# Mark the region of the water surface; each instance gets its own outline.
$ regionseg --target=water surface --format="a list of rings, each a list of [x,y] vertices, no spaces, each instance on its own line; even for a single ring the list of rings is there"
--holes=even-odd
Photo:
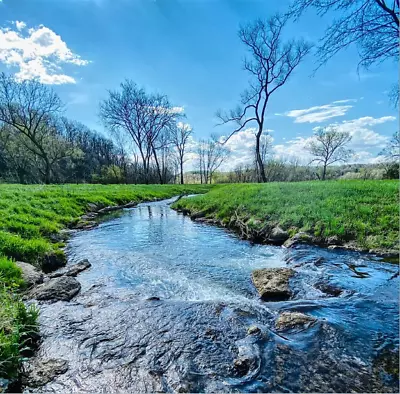
[[[373,257],[353,252],[335,251],[307,246],[289,250],[280,247],[256,245],[240,240],[223,229],[194,222],[170,209],[167,201],[139,205],[89,231],[78,232],[70,241],[68,247],[69,265],[87,257],[92,264],[92,268],[78,276],[83,288],[80,295],[69,303],[60,302],[42,306],[41,318],[43,341],[38,357],[68,360],[69,370],[38,391],[115,392],[127,391],[234,392],[379,392],[398,391],[398,345],[399,279],[390,279],[398,268]],[[251,271],[258,268],[288,266],[297,271],[291,284],[294,291],[293,300],[266,304],[260,300],[251,282]],[[319,322],[309,329],[277,333],[274,323],[281,311],[301,311],[315,317]],[[259,335],[247,335],[248,328],[255,325],[261,329]],[[335,296],[325,291],[327,287],[341,291]],[[237,359],[246,360],[244,368],[237,368]]]

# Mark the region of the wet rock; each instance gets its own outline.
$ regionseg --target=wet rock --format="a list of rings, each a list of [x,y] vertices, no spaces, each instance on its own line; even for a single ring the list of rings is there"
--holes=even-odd
[[[316,238],[304,232],[299,232],[289,239],[285,241],[283,245],[288,248],[290,248],[296,245],[301,243],[310,244],[316,243]]]
[[[279,245],[281,245],[289,238],[289,234],[280,227],[278,226],[276,226],[271,232],[268,237],[268,242]]]
[[[298,312],[292,312],[288,311],[280,314],[278,318],[275,323],[276,330],[283,330],[301,328],[307,328],[313,325],[317,321],[314,317],[306,315],[302,313]]]
[[[88,203],[87,206],[87,210],[90,212],[95,212],[105,207],[105,204],[101,203]]]
[[[261,298],[265,301],[281,301],[289,299],[291,296],[291,292],[289,286],[289,279],[294,275],[295,271],[289,268],[266,268],[253,271],[252,274],[252,280]]]
[[[22,271],[22,277],[26,284],[28,288],[30,288],[38,284],[39,284],[43,283],[43,279],[44,277],[43,272],[39,269],[30,264],[23,262],[16,262],[16,264]]]
[[[191,220],[196,220],[202,218],[204,218],[206,215],[207,214],[203,211],[198,211],[200,212],[196,212],[190,215]]]
[[[76,276],[81,272],[91,267],[91,264],[86,258],[78,263],[72,266],[67,270],[62,272],[57,272],[53,274],[50,275],[50,278],[55,278],[60,277],[64,275],[67,276],[71,276],[75,277]]]
[[[92,220],[81,220],[83,221],[79,221],[74,227],[75,229],[82,230],[87,230],[95,227],[99,224],[98,223]]]
[[[81,220],[92,220],[96,218],[97,218],[98,214],[95,212],[90,212],[86,214],[82,216],[81,215]]]
[[[62,254],[56,254],[52,253],[50,254],[46,254],[42,260],[41,263],[41,267],[44,273],[47,273],[55,271],[60,268],[64,267],[66,264],[66,259],[64,255]]]
[[[244,338],[236,342],[238,353],[237,358],[234,360],[233,365],[234,371],[237,376],[242,377],[250,378],[256,376],[260,369],[260,360],[259,339],[256,335],[251,335]]]
[[[326,239],[326,245],[331,246],[336,245],[334,246],[338,246],[342,244],[342,243],[338,236],[331,236]]]
[[[66,360],[58,359],[49,359],[45,360],[36,360],[26,366],[25,371],[23,377],[23,384],[32,387],[38,387],[43,386],[53,380],[56,376],[64,374],[68,371],[68,363]]]
[[[156,296],[154,296],[147,298],[146,301],[160,301],[160,298]]]
[[[256,335],[260,333],[261,331],[261,329],[259,327],[255,326],[250,326],[247,331],[247,334],[250,335]]]
[[[79,282],[74,278],[70,276],[63,276],[51,279],[47,282],[43,284],[36,287],[30,294],[31,297],[38,300],[47,300],[56,301],[60,300],[64,301],[68,301],[74,297],[75,295],[79,293],[81,286]]]
[[[315,289],[316,288],[322,292],[332,297],[336,297],[340,296],[343,292],[343,290],[333,285],[328,283],[320,282],[315,285]]]

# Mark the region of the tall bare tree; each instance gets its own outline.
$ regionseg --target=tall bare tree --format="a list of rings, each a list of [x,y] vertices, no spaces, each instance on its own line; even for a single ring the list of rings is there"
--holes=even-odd
[[[326,180],[326,171],[328,166],[335,163],[347,161],[347,160],[353,152],[345,147],[350,142],[352,138],[348,132],[344,132],[338,131],[336,127],[332,126],[329,126],[325,128],[319,128],[316,132],[312,141],[307,145],[306,149],[315,157],[310,163],[318,163],[322,164],[322,180]]]
[[[302,39],[282,42],[282,34],[284,27],[288,20],[288,16],[275,15],[266,21],[258,20],[243,27],[239,31],[239,36],[252,56],[244,61],[244,67],[251,75],[251,81],[249,89],[242,94],[241,103],[236,109],[226,113],[218,112],[217,115],[223,123],[236,122],[238,126],[231,134],[228,139],[234,134],[253,124],[257,126],[256,139],[256,160],[259,173],[262,182],[267,182],[260,150],[261,137],[263,133],[268,102],[272,94],[286,83],[291,74],[300,63],[310,50],[311,46]]]
[[[35,80],[18,82],[13,78],[3,73],[0,76],[0,122],[9,126],[21,136],[21,141],[27,149],[40,159],[43,164],[43,169],[41,169],[45,183],[50,183],[51,177],[52,165],[57,161],[63,158],[66,152],[64,142],[59,139],[55,123],[55,117],[59,114],[62,109],[62,104],[60,99],[56,93],[51,89]]]
[[[182,122],[177,122],[171,129],[171,139],[176,151],[179,164],[180,174],[180,183],[184,185],[183,166],[185,161],[185,157],[187,145],[189,139],[193,133],[193,130],[191,126]]]

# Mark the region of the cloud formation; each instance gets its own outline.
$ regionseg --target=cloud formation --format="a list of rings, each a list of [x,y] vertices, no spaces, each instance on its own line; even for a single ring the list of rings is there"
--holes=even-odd
[[[61,37],[50,29],[42,25],[35,28],[27,29],[25,23],[21,21],[12,22],[16,29],[6,28],[0,28],[0,62],[10,67],[15,67],[19,70],[14,75],[19,80],[23,80],[38,79],[41,83],[48,84],[60,84],[77,83],[73,77],[62,72],[61,65],[66,64],[77,66],[86,66],[89,62],[71,51]]]
[[[363,117],[339,123],[334,123],[329,126],[335,126],[340,132],[347,132],[353,137],[348,147],[356,152],[350,161],[354,162],[373,163],[379,161],[376,155],[371,152],[371,150],[381,150],[387,143],[390,138],[371,129],[377,125],[397,120],[394,116],[386,116],[378,118],[368,117]],[[307,152],[306,147],[312,140],[313,136],[308,137],[297,137],[288,141],[284,144],[280,144],[273,147],[275,156],[281,159],[286,159],[294,157],[298,158],[303,163],[309,162],[311,158],[309,153]]]
[[[326,105],[316,106],[305,109],[291,110],[284,113],[283,115],[289,117],[294,118],[294,123],[319,123],[332,118],[337,117],[343,116],[354,106],[347,103],[358,101],[355,99],[346,99],[344,100],[338,100]]]

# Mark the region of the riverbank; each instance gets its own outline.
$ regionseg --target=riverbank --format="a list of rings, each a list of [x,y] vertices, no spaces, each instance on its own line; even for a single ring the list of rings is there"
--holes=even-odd
[[[0,378],[11,380],[17,378],[21,361],[26,347],[30,345],[37,332],[37,312],[34,307],[26,308],[21,300],[21,293],[26,288],[21,271],[14,261],[21,261],[31,264],[48,272],[65,264],[64,242],[68,234],[64,230],[68,228],[87,228],[93,226],[96,212],[105,213],[113,210],[115,206],[127,205],[132,206],[141,202],[170,198],[176,195],[207,192],[211,187],[202,185],[153,185],[149,186],[117,185],[69,185],[55,186],[33,185],[0,185],[0,354]]]
[[[347,181],[281,183],[228,185],[216,188],[204,195],[188,199],[183,198],[174,204],[174,208],[186,214],[191,215],[192,219],[221,225],[234,231],[243,238],[259,243],[285,244],[289,246],[301,242],[336,248],[341,247],[347,249],[378,253],[385,256],[396,256],[398,249],[399,214],[398,181],[356,181]]]

